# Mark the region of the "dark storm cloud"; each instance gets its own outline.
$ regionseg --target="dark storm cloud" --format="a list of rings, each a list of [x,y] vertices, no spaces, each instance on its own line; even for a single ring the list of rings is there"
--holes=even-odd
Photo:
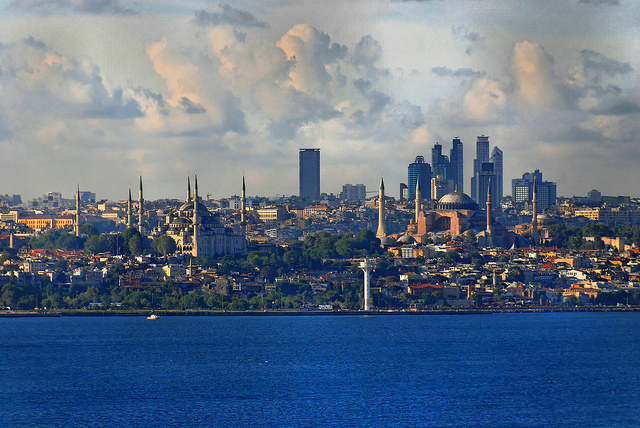
[[[291,113],[280,119],[272,121],[268,126],[269,133],[273,137],[280,140],[291,140],[295,138],[300,127],[311,123],[315,123],[332,119],[340,116],[342,114],[335,110],[329,105],[320,100],[310,97],[303,93],[291,88],[289,91],[290,102],[298,107],[296,113]]]
[[[382,112],[385,107],[391,104],[391,98],[387,95],[379,91],[371,91],[372,85],[370,81],[363,79],[359,79],[354,82],[355,88],[368,100],[370,104],[370,108],[369,113],[372,115],[376,115]]]
[[[580,53],[582,57],[585,71],[597,74],[598,75],[605,75],[610,77],[626,74],[633,72],[633,69],[629,63],[624,63],[608,57],[600,53],[588,50],[582,50]]]
[[[119,119],[142,117],[143,114],[138,103],[131,98],[123,99],[123,90],[119,88],[113,91],[113,95],[110,97],[106,96],[97,96],[92,100],[92,104],[86,108],[83,116],[86,117],[100,118]]]
[[[42,50],[46,50],[48,49],[47,45],[43,42],[39,41],[37,41],[32,37],[34,36],[29,35],[28,37],[24,39],[24,43],[28,45]]]
[[[436,67],[432,68],[431,72],[437,76],[448,77],[473,77],[484,76],[485,73],[473,70],[469,68],[463,68],[455,70],[452,70],[445,66],[446,67]]]
[[[206,112],[206,111],[202,105],[198,103],[195,103],[188,98],[186,97],[182,97],[179,102],[182,107],[187,114],[201,114]]]
[[[134,14],[138,12],[120,7],[117,1],[113,0],[19,0],[13,0],[8,6],[9,9],[21,10],[24,11],[45,12],[68,11],[90,14]]]
[[[233,8],[232,6],[225,4],[221,4],[222,13],[210,12],[203,10],[196,11],[194,20],[196,24],[202,26],[212,26],[226,24],[243,27],[248,27],[269,28],[268,24],[259,20],[252,14],[248,12]]]

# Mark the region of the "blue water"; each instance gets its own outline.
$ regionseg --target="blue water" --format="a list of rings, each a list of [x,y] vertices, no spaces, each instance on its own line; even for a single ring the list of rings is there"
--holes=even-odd
[[[573,426],[588,427],[640,426],[640,313],[547,313],[539,314],[513,314],[433,316],[163,317],[156,321],[136,317],[0,318],[0,427],[77,427],[94,426],[139,427],[312,427],[531,426]]]

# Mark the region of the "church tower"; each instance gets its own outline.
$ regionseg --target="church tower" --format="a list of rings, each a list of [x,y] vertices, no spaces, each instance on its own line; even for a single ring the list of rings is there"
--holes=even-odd
[[[378,203],[379,207],[379,223],[376,235],[377,238],[381,239],[386,238],[387,234],[386,229],[386,223],[385,225],[386,219],[385,202],[384,185],[383,178],[381,177],[380,185],[379,190],[379,199]]]

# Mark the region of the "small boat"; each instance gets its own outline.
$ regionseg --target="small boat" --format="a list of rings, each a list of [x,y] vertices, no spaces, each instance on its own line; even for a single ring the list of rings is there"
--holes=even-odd
[[[146,318],[149,320],[155,320],[160,318],[159,316],[153,313]]]

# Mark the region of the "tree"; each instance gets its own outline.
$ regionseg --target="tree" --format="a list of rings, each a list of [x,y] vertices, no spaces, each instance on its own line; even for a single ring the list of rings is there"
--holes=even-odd
[[[86,223],[81,225],[80,230],[81,233],[91,236],[92,235],[99,235],[100,233],[96,226],[90,223]]]
[[[152,241],[152,248],[154,252],[163,256],[174,253],[176,250],[176,244],[173,238],[167,235],[162,235]]]

